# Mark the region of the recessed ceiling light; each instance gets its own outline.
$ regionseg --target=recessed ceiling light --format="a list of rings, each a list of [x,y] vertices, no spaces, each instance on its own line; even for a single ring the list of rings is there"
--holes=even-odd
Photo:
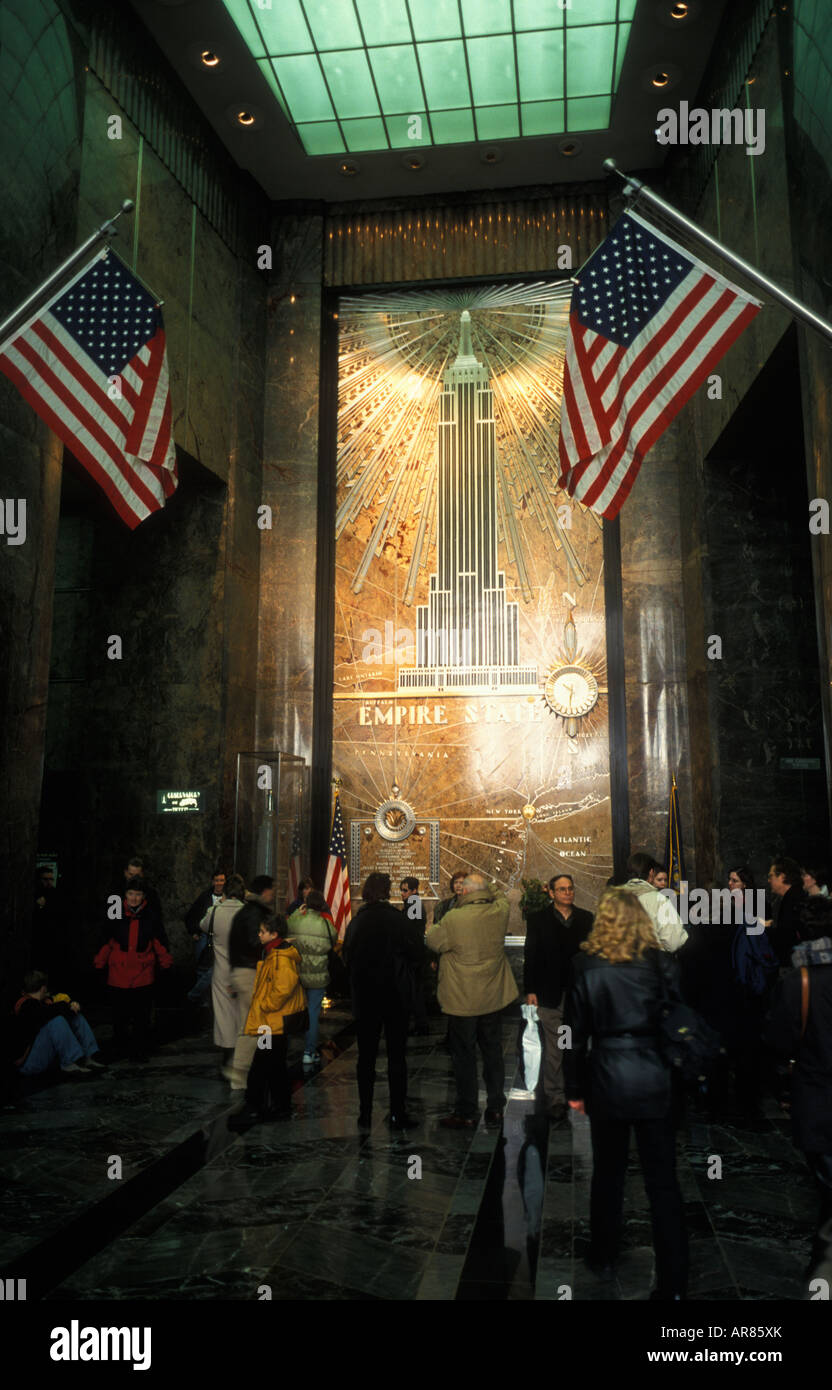
[[[558,147],[561,154],[566,157],[574,157],[580,153],[582,147],[580,142],[574,139],[565,139],[560,142]]]
[[[420,171],[425,165],[425,161],[424,157],[416,153],[412,153],[403,157],[402,164],[408,169],[414,172]]]
[[[340,174],[346,177],[351,177],[357,175],[360,171],[360,166],[354,160],[344,160],[339,163],[338,170]]]
[[[502,152],[497,148],[492,146],[485,149],[480,152],[480,160],[485,164],[495,164],[501,161],[502,157]]]
[[[249,110],[239,110],[237,113],[237,121],[243,126],[248,127],[255,124],[256,118]]]
[[[656,19],[664,28],[679,31],[681,27],[687,27],[697,21],[700,17],[702,9],[702,0],[654,0],[653,11]]]
[[[684,71],[674,63],[662,61],[642,70],[641,85],[644,90],[653,94],[658,90],[663,93],[667,93],[677,86],[681,80]]]
[[[213,50],[205,49],[200,54],[201,61],[206,68],[216,68],[220,63],[220,58]]]

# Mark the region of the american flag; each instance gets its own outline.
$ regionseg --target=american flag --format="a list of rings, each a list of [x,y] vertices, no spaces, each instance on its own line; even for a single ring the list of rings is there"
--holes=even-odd
[[[35,314],[27,326],[0,350],[0,368],[106,493],[117,513],[132,528],[164,505],[177,486],[176,458],[172,435],[169,381],[162,317],[154,298],[110,250],[99,254]]]
[[[571,309],[561,412],[559,487],[598,514],[613,520],[626,499],[648,451],[762,306],[635,214],[627,211],[581,272]]]
[[[301,859],[300,827],[297,818],[294,822],[291,852],[288,869],[287,907],[295,901],[299,894]]]
[[[329,906],[333,923],[338,933],[339,939],[343,939],[344,932],[351,916],[351,904],[349,878],[339,796],[336,792],[331,841],[324,888],[324,896]]]

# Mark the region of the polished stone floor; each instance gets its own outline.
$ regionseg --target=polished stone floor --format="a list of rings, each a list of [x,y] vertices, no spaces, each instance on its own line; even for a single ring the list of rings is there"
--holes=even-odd
[[[0,1114],[2,1275],[28,1279],[28,1299],[252,1300],[268,1296],[293,1300],[646,1300],[653,1281],[649,1212],[635,1154],[628,1174],[625,1204],[625,1247],[615,1282],[603,1284],[585,1269],[591,1153],[587,1120],[579,1116],[552,1128],[523,1091],[510,1094],[502,1136],[484,1128],[456,1134],[437,1127],[454,1098],[442,1019],[432,1019],[430,1036],[409,1041],[409,1097],[418,1125],[407,1134],[391,1135],[386,1126],[384,1060],[380,1058],[373,1131],[361,1136],[356,1127],[355,1046],[347,1013],[335,1006],[323,1016],[324,1064],[305,1074],[293,1043],[294,1118],[233,1135],[225,1123],[232,1101],[208,1034],[170,1039],[144,1064],[117,1063],[94,1081],[61,1081],[32,1093],[25,1110]],[[790,1144],[788,1123],[773,1100],[767,1100],[762,1119],[714,1123],[690,1114],[679,1138],[679,1169],[691,1243],[691,1300],[804,1300],[803,1274],[815,1209],[815,1196],[803,1160]],[[518,1022],[507,1018],[504,1030],[507,1080],[514,1077]]]

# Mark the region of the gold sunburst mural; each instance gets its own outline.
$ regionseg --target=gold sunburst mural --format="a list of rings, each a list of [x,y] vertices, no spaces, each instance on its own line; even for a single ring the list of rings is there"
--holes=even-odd
[[[336,549],[335,763],[356,876],[375,866],[418,876],[428,897],[445,891],[446,876],[459,868],[483,868],[518,896],[521,877],[545,878],[563,866],[575,874],[579,902],[593,900],[611,870],[602,537],[600,521],[559,491],[557,445],[570,285],[552,283],[441,288],[344,298],[339,307],[340,345]],[[379,836],[373,817],[398,792],[412,812],[412,825],[398,841]]]

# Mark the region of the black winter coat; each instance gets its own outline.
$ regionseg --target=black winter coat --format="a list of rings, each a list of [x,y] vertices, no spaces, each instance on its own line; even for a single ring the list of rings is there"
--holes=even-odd
[[[213,906],[213,888],[209,887],[198,896],[183,917],[184,926],[192,936],[197,936],[200,931],[200,923],[207,910]]]
[[[528,916],[524,961],[524,992],[536,994],[540,1007],[558,1009],[570,978],[571,961],[592,929],[593,915],[585,909],[574,908],[566,922],[558,910],[551,906]]]
[[[343,956],[349,971],[353,1014],[355,1018],[408,1012],[412,1006],[412,967],[418,963],[424,950],[423,942],[418,941],[406,916],[387,901],[362,905],[346,929]]]
[[[662,1000],[680,1001],[678,964],[664,951],[648,950],[641,959],[615,964],[600,956],[580,953],[572,961],[573,981],[567,994],[565,1020],[571,1029],[571,1047],[564,1052],[567,1098],[585,1100],[587,1113],[597,1113],[613,1119],[628,1120],[666,1118],[671,1112],[671,1074],[657,1047]]]
[[[154,918],[156,936],[163,946],[169,948],[169,942],[163,922],[163,914],[160,897],[156,889],[145,880],[145,901]],[[130,885],[128,880],[122,876],[114,880],[108,892],[108,904],[110,897],[119,897],[123,902],[125,893]],[[109,931],[102,939],[102,944],[109,938]]]
[[[774,907],[774,924],[770,931],[770,942],[783,968],[790,965],[792,952],[802,939],[800,914],[809,897],[799,886],[793,885]]]
[[[795,1143],[806,1153],[832,1153],[832,963],[812,964],[813,948],[821,948],[825,942],[816,941],[805,944],[809,960],[809,1005],[806,1032],[801,1041],[801,972],[797,968],[784,977],[777,986],[763,1040],[773,1050],[796,1059],[791,1088],[791,1111]],[[832,943],[825,939],[830,948],[826,954],[832,956]]]
[[[258,897],[247,901],[232,919],[229,935],[228,946],[229,964],[231,968],[245,968],[256,969],[262,955],[262,947],[259,937],[259,928],[264,921],[271,922],[270,930],[274,930],[273,920],[274,914],[273,905],[264,904]]]

